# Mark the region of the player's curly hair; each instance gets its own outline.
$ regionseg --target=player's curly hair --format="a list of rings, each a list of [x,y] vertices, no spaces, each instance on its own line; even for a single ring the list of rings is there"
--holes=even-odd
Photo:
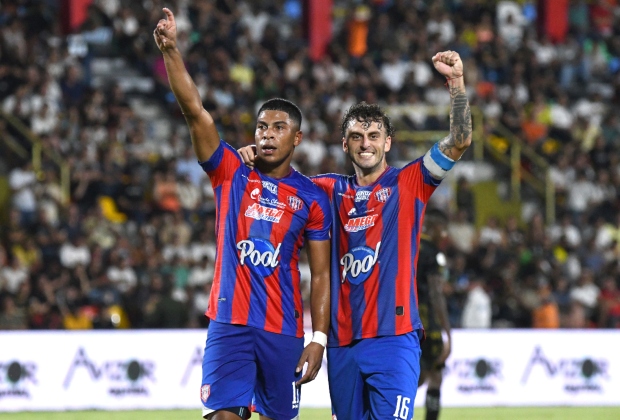
[[[341,126],[341,133],[344,138],[345,136],[346,130],[350,123],[352,121],[356,120],[360,122],[376,122],[382,124],[386,131],[387,136],[393,137],[395,132],[390,119],[384,111],[376,104],[369,104],[365,102],[361,102],[351,106],[343,116]]]

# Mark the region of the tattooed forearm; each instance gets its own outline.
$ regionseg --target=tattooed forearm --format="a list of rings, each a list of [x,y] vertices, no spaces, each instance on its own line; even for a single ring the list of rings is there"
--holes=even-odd
[[[472,136],[472,126],[471,111],[467,96],[463,88],[458,87],[450,87],[451,104],[450,115],[450,135],[445,138],[441,141],[439,146],[441,151],[447,156],[456,160],[460,157],[467,147],[471,144]]]

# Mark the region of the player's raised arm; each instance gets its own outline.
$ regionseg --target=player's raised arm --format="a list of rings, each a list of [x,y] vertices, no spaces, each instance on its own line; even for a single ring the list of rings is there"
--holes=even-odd
[[[208,160],[218,147],[220,139],[211,115],[203,107],[199,93],[191,77],[185,67],[181,54],[176,45],[177,31],[174,15],[168,8],[163,8],[166,18],[159,21],[154,32],[155,41],[163,56],[170,86],[180,106],[189,127],[193,145],[198,160],[203,161]]]
[[[438,143],[437,147],[445,156],[454,162],[458,160],[470,145],[472,141],[472,127],[471,110],[466,93],[463,64],[459,54],[453,51],[446,51],[435,54],[432,59],[435,69],[447,79],[447,84],[450,94],[451,99],[450,118],[450,134]]]
[[[327,335],[330,319],[330,240],[310,240],[307,242],[309,262],[311,273],[311,311],[313,334],[312,342],[307,345],[302,354],[298,363],[297,370],[300,371],[305,363],[308,363],[307,369],[304,375],[296,384],[299,385],[309,382],[315,379],[321,367],[324,351],[327,341]]]

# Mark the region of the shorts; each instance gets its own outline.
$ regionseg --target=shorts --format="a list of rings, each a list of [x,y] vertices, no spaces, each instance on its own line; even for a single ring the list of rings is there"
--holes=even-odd
[[[444,346],[442,334],[441,330],[434,330],[430,331],[426,330],[427,337],[421,345],[422,354],[420,359],[421,371],[441,370],[446,365],[437,365],[436,361],[443,351]]]
[[[255,411],[276,420],[291,420],[298,416],[299,408],[300,388],[294,383],[301,378],[301,373],[294,372],[304,347],[304,339],[270,332],[248,326],[222,323],[211,321],[209,326],[202,366],[202,375],[201,398],[203,405],[203,416],[222,409],[237,407],[248,407],[252,404],[254,396]]]
[[[329,387],[333,413],[338,420],[384,419],[397,419],[408,420],[413,418],[414,402],[417,391],[420,372],[420,348],[418,332],[411,332],[403,335],[378,337],[358,340],[347,346],[327,348],[327,352]]]

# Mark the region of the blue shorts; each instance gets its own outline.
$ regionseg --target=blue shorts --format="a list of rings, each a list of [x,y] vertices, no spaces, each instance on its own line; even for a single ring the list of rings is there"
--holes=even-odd
[[[203,360],[202,374],[201,398],[203,405],[203,416],[222,409],[237,407],[250,407],[254,396],[255,411],[276,420],[290,420],[298,417],[300,390],[294,383],[302,377],[295,370],[304,346],[303,338],[278,334],[243,325],[219,323],[212,320],[209,325],[208,334]]]
[[[338,420],[361,419],[377,419],[381,420],[394,419],[408,420],[413,418],[414,402],[417,391],[420,372],[420,344],[417,331],[397,336],[387,336],[358,340],[347,346],[339,347],[328,347],[327,352],[329,387],[333,412]]]

